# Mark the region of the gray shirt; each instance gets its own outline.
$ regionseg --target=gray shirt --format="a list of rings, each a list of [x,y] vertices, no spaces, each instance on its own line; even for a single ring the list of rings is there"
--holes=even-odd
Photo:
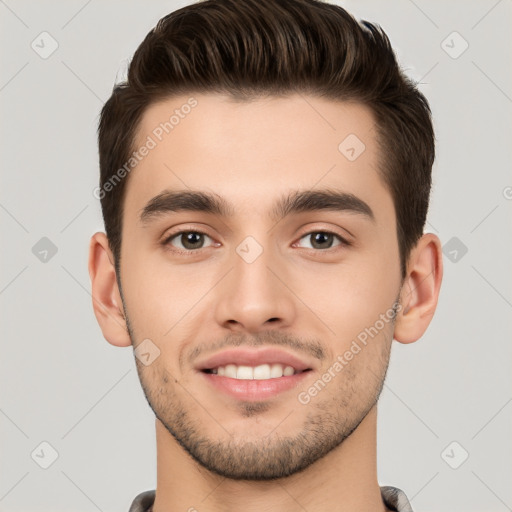
[[[411,506],[407,497],[403,491],[397,488],[390,486],[384,486],[380,488],[383,499],[384,502],[389,509],[398,512],[413,512]],[[156,490],[142,492],[135,498],[128,512],[152,512],[152,508],[155,498]]]

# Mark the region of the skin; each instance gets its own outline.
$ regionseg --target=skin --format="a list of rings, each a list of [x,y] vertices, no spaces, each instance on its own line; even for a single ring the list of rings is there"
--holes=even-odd
[[[169,510],[232,511],[385,511],[376,473],[376,431],[377,401],[387,369],[392,340],[407,344],[421,338],[434,315],[442,278],[441,241],[433,234],[424,234],[410,254],[405,280],[401,276],[393,199],[377,171],[382,158],[375,136],[374,118],[366,106],[297,95],[237,103],[219,94],[195,94],[198,104],[131,172],[125,196],[119,290],[113,259],[105,233],[97,233],[91,238],[89,263],[94,311],[107,342],[125,348],[149,339],[161,353],[148,367],[136,359],[141,385],[156,416],[157,460],[157,488],[154,512]],[[235,346],[276,346],[311,362],[313,368],[297,387],[261,401],[239,401],[211,387],[193,366],[199,359]],[[375,221],[352,211],[320,211],[296,213],[275,221],[269,217],[276,199],[294,190],[314,190],[326,188],[352,193],[372,207]],[[144,225],[139,218],[143,206],[165,189],[213,191],[231,204],[235,215],[225,218],[205,212],[169,212]],[[307,405],[297,400],[335,363],[337,356],[346,352],[354,339],[400,299],[401,306],[394,321],[389,321]],[[136,147],[177,108],[187,101],[188,95],[153,104],[142,117]],[[348,134],[356,134],[367,148],[355,161],[349,161],[337,148]],[[248,264],[235,249],[250,234],[264,250],[254,262]],[[193,248],[180,236],[161,243],[179,230],[206,233],[206,237]],[[333,232],[351,242],[347,247],[336,236],[315,245],[315,233]],[[189,247],[189,257],[173,251]]]

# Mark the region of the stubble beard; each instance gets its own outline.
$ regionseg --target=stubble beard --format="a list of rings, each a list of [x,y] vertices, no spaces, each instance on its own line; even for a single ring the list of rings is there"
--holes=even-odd
[[[243,432],[227,432],[218,420],[219,414],[207,410],[201,420],[194,416],[187,404],[197,407],[197,402],[185,391],[178,393],[181,384],[176,381],[164,367],[158,366],[151,369],[136,361],[139,376],[145,397],[156,417],[179,444],[196,462],[209,471],[229,479],[267,481],[286,477],[302,471],[342,444],[357,428],[377,402],[383,387],[389,361],[391,340],[379,340],[382,346],[376,367],[360,374],[365,365],[347,365],[328,386],[337,386],[322,400],[322,392],[306,406],[292,399],[289,410],[283,413],[284,430],[279,430],[277,421],[275,430],[266,436],[248,440]],[[269,401],[259,402],[239,402],[238,407],[241,417],[248,418],[263,414],[273,406]],[[295,412],[303,414],[305,406],[308,410],[299,433],[294,435],[284,435],[278,432],[286,431],[286,415],[293,417]],[[207,424],[215,421],[226,433],[221,440],[212,439],[207,433]]]

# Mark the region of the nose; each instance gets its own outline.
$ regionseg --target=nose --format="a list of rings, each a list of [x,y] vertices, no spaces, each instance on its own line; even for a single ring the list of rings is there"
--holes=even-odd
[[[249,263],[235,253],[232,259],[233,268],[217,288],[217,295],[215,315],[217,321],[220,326],[233,332],[241,332],[254,333],[264,330],[288,327],[293,324],[296,314],[296,306],[293,293],[293,283],[290,283],[290,276],[275,259],[271,259],[270,252],[265,250],[256,260]]]

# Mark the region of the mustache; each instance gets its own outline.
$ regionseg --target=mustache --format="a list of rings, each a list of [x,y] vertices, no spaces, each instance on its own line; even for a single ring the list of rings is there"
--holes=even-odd
[[[313,339],[302,339],[292,336],[281,331],[265,331],[249,336],[245,334],[230,333],[221,340],[215,342],[203,343],[197,346],[191,351],[187,357],[187,364],[192,364],[195,359],[204,353],[213,353],[225,348],[230,348],[244,346],[248,347],[271,346],[278,346],[290,348],[297,352],[307,354],[316,358],[322,361],[326,359],[326,355],[321,343]]]

